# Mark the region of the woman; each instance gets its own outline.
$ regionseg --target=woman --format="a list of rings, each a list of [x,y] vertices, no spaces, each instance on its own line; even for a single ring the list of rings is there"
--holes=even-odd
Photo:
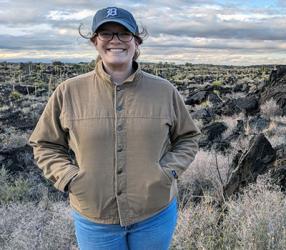
[[[69,192],[70,203],[74,220],[77,239],[80,249],[110,249],[153,250],[168,249],[176,225],[177,213],[176,199],[177,191],[176,180],[193,160],[198,149],[197,142],[199,131],[193,122],[177,90],[166,80],[143,72],[136,61],[139,46],[142,42],[137,24],[131,13],[121,8],[110,7],[97,11],[94,17],[92,28],[93,35],[91,39],[99,55],[94,71],[66,80],[57,87],[48,102],[29,140],[34,152],[34,157],[39,167],[43,170],[45,177],[52,181],[57,189]],[[73,164],[68,154],[69,147],[74,153],[77,161]]]

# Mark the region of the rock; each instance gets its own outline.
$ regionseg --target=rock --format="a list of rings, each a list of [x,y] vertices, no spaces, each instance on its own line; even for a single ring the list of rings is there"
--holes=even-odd
[[[33,86],[28,85],[24,85],[18,84],[19,85],[14,85],[15,90],[24,95],[30,94],[34,94],[35,90],[35,87]]]
[[[10,107],[9,109],[3,112],[0,112],[0,122],[4,125],[11,127],[12,127],[23,130],[25,131],[29,129],[30,130],[34,128],[35,124],[35,119],[31,119],[30,114],[24,115],[21,110],[14,110]]]
[[[217,150],[218,151],[222,151],[224,152],[230,145],[230,143],[224,140],[222,140],[222,136],[223,132],[225,132],[227,128],[226,124],[223,122],[215,122],[211,124],[206,126],[201,129],[203,135],[200,137],[199,142],[198,141],[200,147],[209,149],[213,148]]]
[[[32,149],[30,146],[26,145],[21,147],[16,148],[12,148],[0,149],[0,161],[1,165],[5,167],[7,169],[13,174],[20,171],[24,171],[27,167],[27,166],[31,166],[33,164],[32,153]]]
[[[285,89],[286,81],[286,65],[281,65],[276,67],[278,68],[273,70],[272,71],[268,80],[268,84],[265,88],[261,95],[260,103],[263,104],[267,101],[273,98],[282,110],[282,115],[286,115],[286,87]]]
[[[246,84],[239,83],[241,84],[236,84],[233,88],[233,92],[236,92],[234,93],[239,92],[245,92],[246,88],[246,86],[245,88]]]
[[[226,139],[226,141],[230,141],[229,142],[236,139],[241,135],[244,135],[245,134],[244,121],[242,120],[237,120],[237,124],[236,126],[231,133]]]
[[[243,110],[246,115],[253,115],[259,112],[259,105],[258,98],[257,98],[254,96],[250,96],[248,97],[240,98],[236,99],[235,104],[242,110]]]
[[[228,99],[230,100],[225,101],[221,106],[217,108],[218,110],[219,111],[215,113],[221,112],[221,115],[230,116],[234,116],[232,115],[238,114],[243,111],[242,110],[236,103],[236,100],[232,99]]]
[[[203,122],[203,124],[207,124],[211,122],[214,118],[214,114],[213,114],[211,109],[205,108],[202,109],[197,111],[196,111],[192,113],[192,118],[198,120],[202,120]]]
[[[260,132],[265,129],[269,127],[270,123],[270,119],[264,118],[259,115],[254,117],[253,116],[250,120],[249,118],[249,124],[250,128],[253,128],[251,129],[258,131],[256,132]]]
[[[190,95],[186,98],[185,104],[187,105],[191,105],[200,104],[205,101],[206,101],[207,96],[207,92],[205,91],[198,91]]]
[[[202,132],[205,136],[206,135],[208,141],[214,141],[214,140],[222,137],[222,134],[225,130],[226,132],[227,127],[225,123],[223,122],[215,122],[202,128]]]
[[[281,145],[276,148],[276,156],[275,169],[274,167],[271,171],[271,176],[273,184],[275,184],[281,187],[281,190],[285,192],[286,190],[286,144],[282,145]]]
[[[223,103],[222,99],[216,94],[212,93],[211,92],[208,96],[208,101],[211,103],[215,106],[217,106]]]
[[[232,165],[232,171],[229,179],[227,183],[224,187],[224,193],[226,198],[233,194],[240,191],[240,189],[244,187],[250,183],[256,181],[258,175],[263,174],[273,167],[271,164],[275,161],[276,157],[276,151],[272,147],[270,143],[264,135],[265,134],[261,133],[250,141],[250,145],[248,150],[234,158],[234,162]]]

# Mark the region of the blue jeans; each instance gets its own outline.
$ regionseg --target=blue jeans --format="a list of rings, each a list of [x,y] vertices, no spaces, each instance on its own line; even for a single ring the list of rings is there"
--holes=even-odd
[[[166,250],[169,248],[176,225],[177,219],[177,208],[176,197],[167,208],[151,217],[137,223],[127,226],[121,226],[118,224],[99,224],[86,219],[74,210],[72,210],[72,216],[74,220],[76,237],[80,250]]]

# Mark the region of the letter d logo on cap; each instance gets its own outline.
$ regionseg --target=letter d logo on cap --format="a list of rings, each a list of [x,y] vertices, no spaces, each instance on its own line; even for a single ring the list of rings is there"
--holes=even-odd
[[[117,9],[115,8],[109,8],[108,7],[107,12],[106,18],[110,16],[116,16],[117,14]]]

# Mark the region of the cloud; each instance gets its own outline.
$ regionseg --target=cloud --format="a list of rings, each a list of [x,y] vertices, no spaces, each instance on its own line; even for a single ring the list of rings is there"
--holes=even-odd
[[[71,60],[71,54],[76,58],[82,58],[83,54],[88,59],[93,58],[94,50],[93,46],[88,46],[88,42],[80,37],[77,30],[80,23],[84,23],[85,33],[89,32],[93,16],[97,9],[109,6],[116,6],[125,8],[131,11],[140,25],[146,26],[150,34],[149,39],[144,42],[142,49],[142,59],[147,60],[157,60],[162,59],[180,61],[190,60],[201,61],[204,57],[207,62],[216,53],[222,59],[216,61],[246,64],[248,60],[253,62],[256,55],[258,61],[267,58],[275,62],[279,61],[284,62],[283,55],[286,59],[285,45],[286,37],[286,6],[285,1],[274,1],[270,4],[265,1],[239,1],[211,0],[176,0],[168,2],[161,0],[154,1],[148,0],[135,1],[125,0],[119,2],[114,0],[104,1],[78,0],[48,0],[35,3],[31,0],[22,1],[18,0],[10,1],[0,0],[0,48],[12,56],[13,51],[26,54],[23,58],[39,53],[40,58],[45,58],[42,54],[49,55],[53,52],[58,56]]]
[[[50,11],[46,17],[52,20],[59,21],[77,20],[83,20],[83,19],[93,15],[94,13],[93,11],[84,9],[84,10],[72,12],[73,11],[64,11],[54,10]]]

